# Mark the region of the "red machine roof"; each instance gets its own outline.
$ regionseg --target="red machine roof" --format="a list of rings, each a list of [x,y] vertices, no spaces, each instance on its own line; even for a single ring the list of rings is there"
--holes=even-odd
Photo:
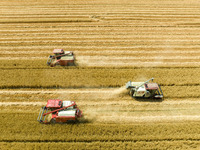
[[[55,100],[49,99],[51,100],[48,100],[46,107],[49,108],[60,108],[62,105],[62,100],[57,100],[59,99]]]
[[[149,84],[145,84],[146,89],[149,90],[157,90],[159,88],[157,83],[147,83]]]
[[[64,50],[62,49],[54,49],[53,52],[55,54],[60,54],[64,53]]]

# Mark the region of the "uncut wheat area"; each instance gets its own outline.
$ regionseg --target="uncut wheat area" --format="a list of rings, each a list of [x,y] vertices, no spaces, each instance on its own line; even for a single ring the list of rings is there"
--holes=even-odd
[[[171,1],[152,0],[148,1],[140,0],[131,1],[125,0],[121,1],[115,0],[78,0],[74,1],[56,0],[49,1],[37,0],[19,0],[0,0],[0,116],[0,150],[31,149],[200,149],[200,143],[200,86],[199,82],[200,66],[200,45],[200,4],[196,1],[187,0],[181,1],[177,0]],[[84,118],[75,124],[40,124],[37,119],[41,107],[46,105],[48,99],[58,99],[75,101],[84,114]],[[160,84],[164,94],[164,99],[160,101],[148,99],[134,99],[128,95],[125,85],[129,80],[142,82],[154,77],[154,81]],[[46,65],[47,58],[57,47],[69,51],[73,51],[76,57],[76,66],[64,67],[59,66],[51,67]]]

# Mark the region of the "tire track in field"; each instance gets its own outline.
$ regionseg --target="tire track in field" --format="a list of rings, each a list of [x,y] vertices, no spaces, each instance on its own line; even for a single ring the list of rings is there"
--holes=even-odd
[[[113,100],[115,99],[110,99],[110,100],[106,102],[104,101],[96,101],[93,99],[85,101],[79,101],[78,103],[89,107],[94,106],[100,107],[104,105],[120,105],[126,106],[126,107],[131,105],[132,106],[150,106],[148,107],[158,106],[169,105],[167,106],[173,105],[171,106],[178,105],[200,105],[200,100],[198,99],[189,99],[191,100],[178,99],[180,100],[176,99],[177,100],[170,99],[158,102],[151,101],[153,102],[147,101],[142,101],[144,102],[137,101],[131,98],[129,99],[124,100],[124,99],[120,101],[119,99]],[[29,102],[23,101],[21,102],[0,102],[0,106],[8,106],[21,105],[36,105],[41,106],[47,103],[45,102]]]
[[[103,60],[97,59],[99,60],[88,60],[82,59],[84,60],[78,60],[77,62],[80,66],[95,67],[170,67],[198,67],[200,66],[200,62],[196,62],[195,60],[186,60],[182,59],[181,62],[179,58],[179,60],[175,60],[172,62],[169,60],[165,60],[165,61],[162,59],[158,60],[160,59],[149,60],[145,61],[141,60],[139,62],[135,60],[131,61],[132,60],[126,61],[128,60],[117,60],[119,61],[114,60],[110,60],[107,62],[106,62]]]
[[[140,117],[134,116],[118,115],[106,116],[101,115],[99,118],[94,121],[98,122],[102,122],[117,123],[134,123],[151,122],[175,122],[192,121],[200,121],[200,115],[173,115],[151,116],[138,116]]]
[[[75,57],[79,60],[89,60],[94,61],[100,59],[98,60],[103,60],[107,61],[108,59],[108,61],[113,60],[117,61],[118,60],[133,60],[131,61],[136,60],[138,61],[139,59],[140,61],[145,60],[151,60],[155,59],[160,60],[160,59],[162,60],[166,59],[164,60],[175,60],[190,59],[200,59],[200,56],[173,56],[165,56],[157,54],[156,56],[139,56],[141,57],[135,56],[77,56]]]
[[[154,56],[144,56],[140,57],[132,56],[128,57],[128,56],[121,57],[109,56],[76,56],[76,63],[79,65],[77,66],[88,67],[167,67],[171,66],[171,67],[175,66],[184,67],[189,67],[193,66],[198,67],[200,66],[200,56],[167,56],[158,55]],[[24,57],[0,57],[0,60],[47,60],[48,57],[44,56],[38,57],[39,56],[32,57],[26,56],[28,57],[22,56]]]

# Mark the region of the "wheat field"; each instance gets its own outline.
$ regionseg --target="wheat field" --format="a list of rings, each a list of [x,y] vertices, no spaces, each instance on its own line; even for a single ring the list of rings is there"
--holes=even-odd
[[[185,0],[181,1],[177,0],[171,1],[151,0],[147,1],[141,0],[130,1],[126,0],[121,1],[113,0],[108,1],[102,0],[78,0],[74,1],[56,0],[49,1],[37,0],[8,0],[0,0],[0,109],[0,127],[1,131],[0,138],[0,149],[122,149],[200,149],[200,95],[199,91],[200,85],[199,75],[200,71],[200,5],[198,1]],[[37,118],[40,108],[45,105],[48,99],[74,100],[85,115],[79,124],[66,124],[46,125],[37,123]],[[161,85],[164,95],[164,101],[134,99],[129,96],[124,86],[129,81],[145,81],[152,77]],[[47,58],[55,48],[61,48],[68,51],[73,51],[76,57],[76,66],[68,67],[57,66],[53,68],[46,65]]]

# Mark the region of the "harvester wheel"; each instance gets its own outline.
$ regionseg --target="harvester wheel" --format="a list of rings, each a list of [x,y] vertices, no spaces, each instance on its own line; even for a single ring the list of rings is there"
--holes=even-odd
[[[52,118],[50,121],[51,124],[55,124],[56,122],[55,118]]]
[[[78,123],[79,121],[77,115],[75,118],[75,123]]]
[[[132,89],[130,91],[130,96],[132,96],[132,98],[135,91]]]
[[[79,123],[79,120],[77,119],[76,118],[75,123]]]
[[[75,66],[75,64],[71,62],[68,62],[67,66]]]

